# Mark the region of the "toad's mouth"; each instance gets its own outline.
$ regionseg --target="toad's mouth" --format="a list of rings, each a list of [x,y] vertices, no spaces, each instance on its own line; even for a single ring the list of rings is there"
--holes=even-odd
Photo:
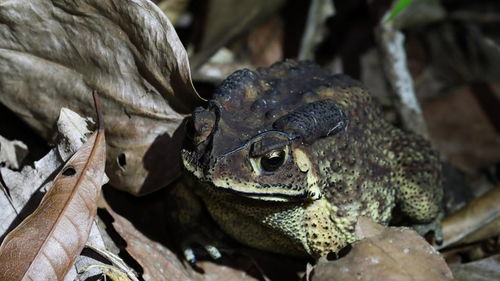
[[[314,195],[309,192],[305,191],[302,193],[298,193],[290,194],[275,192],[277,193],[267,193],[259,192],[245,191],[239,190],[230,186],[229,187],[223,186],[218,186],[213,183],[205,180],[201,186],[205,189],[211,193],[225,194],[229,195],[242,197],[254,200],[264,201],[281,202],[305,202],[314,201],[318,199]]]
[[[300,202],[305,201],[308,197],[306,194],[302,195],[294,195],[292,196],[284,194],[274,193],[270,194],[262,193],[249,193],[237,191],[228,191],[241,196],[256,200],[268,201],[279,202]]]

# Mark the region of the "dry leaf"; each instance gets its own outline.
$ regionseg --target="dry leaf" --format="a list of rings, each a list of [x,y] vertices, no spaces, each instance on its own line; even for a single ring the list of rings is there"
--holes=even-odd
[[[500,135],[494,122],[489,118],[487,113],[479,101],[478,97],[488,93],[481,91],[476,94],[474,89],[470,87],[459,87],[451,91],[445,92],[435,98],[425,100],[422,105],[433,143],[445,160],[466,171],[472,171],[492,165],[500,161]],[[500,84],[493,88],[496,96],[500,101]]]
[[[355,230],[355,234],[356,238],[360,240],[362,239],[369,238],[382,234],[383,232],[386,228],[380,224],[374,223],[373,222],[370,218],[362,216],[358,218],[357,224]]]
[[[127,243],[127,250],[132,257],[143,267],[144,272],[143,276],[144,280],[189,280],[193,279],[191,275],[183,265],[177,258],[176,255],[162,245],[157,242],[152,241],[141,233],[126,219],[119,215],[109,208],[106,208],[114,220],[113,225],[116,230]],[[201,278],[194,280],[202,280]]]
[[[84,133],[91,133],[87,128],[86,120],[70,110],[66,108],[62,108],[57,122],[58,136],[58,145],[41,159],[34,162],[33,166],[24,166],[21,171],[14,171],[5,167],[0,167],[0,175],[6,186],[7,192],[0,194],[0,207],[3,211],[0,214],[0,238],[9,229],[13,228],[17,225],[12,225],[15,219],[19,220],[25,217],[17,217],[20,214],[25,216],[29,214],[29,210],[33,211],[41,198],[33,198],[33,196],[39,197],[38,193],[44,193],[51,186],[54,173],[60,169],[64,164],[83,144],[86,139]]]
[[[47,193],[36,210],[21,223],[18,227],[8,234],[0,247],[0,280],[19,280],[23,279],[44,280],[62,280],[72,265],[87,240],[96,210],[96,205],[104,174],[105,152],[105,143],[103,125],[99,130],[93,134],[83,146],[71,157],[55,179],[52,187]]]
[[[456,281],[483,281],[500,280],[500,255],[496,255],[488,258],[473,262],[462,264],[451,264],[450,267],[453,272]]]
[[[105,264],[97,264],[88,266],[85,270],[86,272],[92,268],[100,268],[102,273],[105,274],[113,280],[120,281],[124,280],[131,281],[138,281],[136,274],[119,256],[109,251],[102,249],[91,244],[87,243],[87,247],[91,249],[103,257],[112,264],[112,266]]]
[[[57,147],[52,149],[46,156],[34,163],[34,167],[26,166],[20,171],[13,171],[7,168],[0,168],[0,172],[3,181],[7,182],[7,187],[3,187],[0,193],[0,231],[0,244],[9,229],[13,229],[26,216],[35,209],[39,202],[39,192],[46,192],[51,185],[54,177],[54,172],[58,171],[71,156],[82,146],[86,139],[86,134],[91,132],[87,129],[89,118],[85,119],[70,110],[62,107],[57,124],[58,130],[58,143]],[[83,267],[87,267],[90,263],[94,264],[99,262],[85,255],[80,255],[75,262],[74,269],[67,273],[65,280],[74,280],[77,274]],[[103,234],[94,222],[87,242],[89,242],[104,248]],[[95,275],[96,270],[92,270],[85,272],[90,276]],[[83,277],[80,273],[79,277]]]
[[[57,122],[58,134],[58,138],[57,151],[61,158],[65,161],[71,157],[86,141],[86,136],[89,136],[92,132],[88,129],[88,124],[93,124],[93,121],[91,117],[83,118],[73,111],[67,108],[61,108]]]
[[[22,142],[17,140],[10,141],[1,136],[0,137],[0,165],[4,165],[10,168],[15,169],[19,169],[21,163],[24,158],[28,153],[28,149],[26,145]]]
[[[102,271],[97,268],[89,268],[89,266],[93,265],[97,266],[106,264],[100,258],[90,253],[84,249],[76,259],[72,268],[65,276],[65,280],[71,281],[75,280],[76,281],[85,280],[88,278],[102,273]],[[97,223],[98,218],[93,221],[89,235],[86,244],[87,245],[91,244],[95,247],[99,247],[105,249],[109,244],[111,239],[102,226]]]
[[[250,58],[253,65],[261,67],[266,67],[278,61],[283,60],[284,27],[283,26],[284,24],[280,17],[275,16],[267,22],[256,27],[249,32],[247,41],[250,53]]]
[[[175,26],[178,20],[183,14],[187,8],[190,1],[188,0],[158,0],[160,1],[156,1],[158,6],[166,15]]]
[[[362,233],[366,238],[353,244],[351,250],[346,256],[334,261],[320,261],[314,270],[311,280],[315,281],[324,280],[393,280],[403,281],[434,280],[453,280],[452,275],[443,258],[420,236],[413,230],[406,228],[384,228],[377,225],[368,219],[364,218],[358,220],[355,233]]]
[[[446,218],[443,222],[443,227],[444,243],[440,247],[441,249],[452,245],[472,243],[495,236],[500,235],[500,185],[472,201],[463,208]]]
[[[203,270],[203,275],[196,275],[200,280],[209,281],[260,281],[258,280],[270,281],[270,279],[260,274],[256,276],[253,276],[244,270],[244,269],[237,267],[243,265],[238,261],[234,261],[234,264],[218,264],[212,261],[205,261],[196,264]],[[251,264],[247,269],[252,269],[253,265]]]
[[[219,280],[230,281],[234,280],[251,281],[260,280],[248,272],[256,273],[255,264],[247,258],[233,259],[226,261],[221,264],[215,263],[211,261],[202,261],[197,263],[196,266],[202,272],[197,271],[191,266],[180,261],[177,255],[163,245],[149,238],[136,229],[134,225],[126,219],[115,212],[108,205],[106,208],[114,220],[113,225],[115,229],[127,243],[126,251],[142,266],[144,272],[142,277],[147,281],[149,280],[153,281],[160,280],[164,281],[173,280],[192,280],[196,281],[207,280]]]
[[[17,217],[18,213],[14,207],[12,200],[9,195],[7,190],[2,184],[0,180],[0,210],[1,208],[0,217],[0,244],[2,240],[1,239],[10,226],[13,221]]]
[[[191,63],[194,69],[198,68],[204,63],[220,48],[249,28],[267,18],[278,10],[284,4],[285,0],[242,0],[238,1],[226,0],[210,0],[208,10],[204,23],[203,38],[199,48],[200,51],[193,56]]]
[[[106,123],[110,125],[107,131],[107,173],[113,186],[137,194],[143,194],[165,186],[181,173],[180,146],[183,136],[181,124],[185,115],[201,102],[192,85],[187,55],[172,26],[161,10],[149,0],[84,0],[80,1],[62,0],[3,1],[0,12],[0,101],[44,137],[50,140],[60,108],[68,107],[82,116],[93,116],[91,90],[97,89],[101,94]]]

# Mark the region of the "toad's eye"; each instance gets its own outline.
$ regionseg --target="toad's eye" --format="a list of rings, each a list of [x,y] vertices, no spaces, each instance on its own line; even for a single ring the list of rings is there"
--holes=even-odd
[[[263,170],[268,172],[272,172],[275,171],[282,166],[285,160],[285,152],[284,150],[281,150],[277,151],[273,151],[261,157],[260,163]]]

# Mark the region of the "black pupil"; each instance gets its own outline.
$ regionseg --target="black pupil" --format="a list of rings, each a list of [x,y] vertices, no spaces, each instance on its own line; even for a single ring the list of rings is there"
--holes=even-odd
[[[265,156],[261,158],[261,165],[264,170],[269,172],[277,170],[284,162],[285,157],[285,153],[284,151],[280,151],[276,156],[276,154],[271,156]]]

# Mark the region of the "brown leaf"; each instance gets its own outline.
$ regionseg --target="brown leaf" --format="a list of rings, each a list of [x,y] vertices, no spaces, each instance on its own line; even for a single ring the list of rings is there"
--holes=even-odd
[[[420,236],[413,230],[406,228],[389,228],[381,229],[369,220],[360,220],[355,228],[365,228],[361,231],[356,229],[356,233],[365,233],[369,237],[353,244],[351,250],[346,256],[334,261],[320,261],[314,270],[312,281],[325,280],[397,280],[401,281],[408,280],[414,281],[423,280],[453,280],[452,275],[443,258]]]
[[[142,267],[144,271],[142,278],[147,281],[149,280],[153,281],[160,280],[166,281],[171,280],[193,280],[197,281],[206,280],[221,280],[228,281],[235,280],[250,281],[261,280],[251,275],[256,271],[254,262],[247,258],[234,258],[229,261],[225,261],[220,264],[209,261],[203,261],[197,262],[196,267],[203,272],[198,272],[191,266],[180,261],[177,255],[163,245],[149,238],[136,229],[132,223],[112,210],[108,205],[106,208],[114,220],[113,225],[118,234],[127,242],[126,250]]]
[[[450,267],[457,281],[481,281],[500,280],[500,254],[498,254],[487,258],[473,262],[462,264],[451,264]]]
[[[0,280],[62,280],[85,244],[96,212],[96,204],[101,187],[104,173],[105,149],[104,129],[101,125],[99,130],[92,135],[88,140],[69,160],[56,177],[52,187],[47,193],[36,210],[29,216],[16,228],[8,234],[0,247]]]
[[[51,187],[55,175],[82,145],[92,133],[87,127],[86,120],[67,108],[61,108],[60,115],[57,124],[57,135],[58,145],[49,152],[42,158],[36,161],[31,165],[26,165],[19,171],[15,171],[5,167],[0,167],[0,176],[6,189],[6,193],[0,193],[0,228],[0,245],[3,240],[4,236],[9,229],[11,230],[15,227],[38,206],[43,194]]]
[[[192,58],[191,63],[195,69],[202,65],[212,55],[220,48],[249,28],[267,18],[274,13],[286,2],[282,0],[244,0],[240,1],[224,0],[213,0],[209,2],[208,13],[204,23],[203,38],[200,47],[200,51]]]
[[[362,216],[358,218],[355,229],[355,234],[356,238],[361,240],[361,239],[373,237],[381,234],[386,229],[382,225],[374,223],[373,222],[370,218],[363,216]]]
[[[284,39],[283,22],[279,17],[275,16],[275,17],[251,30],[248,35],[247,41],[250,52],[250,58],[253,65],[261,67],[266,67],[274,63],[283,59],[283,45]]]
[[[452,245],[472,243],[495,236],[500,235],[500,205],[497,203],[500,202],[500,186],[497,186],[478,198],[472,201],[463,208],[446,218],[443,222],[443,227],[444,243],[439,248],[444,248]]]
[[[202,102],[192,85],[187,55],[174,29],[161,10],[149,0],[111,0],[107,1],[95,0],[34,0],[29,2],[11,1],[2,4],[0,12],[0,101],[49,141],[61,107],[68,107],[82,116],[89,116],[93,114],[92,100],[89,93],[96,88],[101,94],[106,123],[110,125],[107,131],[107,173],[113,186],[137,194],[143,194],[165,186],[181,173],[180,146],[183,136],[181,125],[185,115]],[[170,164],[167,170],[163,165],[167,158]]]
[[[136,229],[128,220],[116,213],[110,208],[106,208],[114,220],[113,225],[117,232],[127,243],[127,250],[143,268],[144,272],[143,276],[144,280],[188,280],[192,279],[191,275],[178,259],[175,254],[159,243],[151,240]]]
[[[444,92],[437,97],[424,100],[422,104],[423,112],[427,122],[431,138],[434,144],[439,151],[445,161],[449,162],[458,167],[462,170],[472,172],[490,165],[494,165],[500,161],[500,136],[496,124],[489,118],[488,113],[483,107],[478,97],[484,94],[484,96],[488,95],[487,91],[476,93],[473,87],[459,87],[452,90],[453,91]],[[493,84],[494,95],[496,95],[496,99],[500,101],[500,85]],[[494,107],[494,103],[488,102]],[[493,111],[498,110],[495,106]]]

